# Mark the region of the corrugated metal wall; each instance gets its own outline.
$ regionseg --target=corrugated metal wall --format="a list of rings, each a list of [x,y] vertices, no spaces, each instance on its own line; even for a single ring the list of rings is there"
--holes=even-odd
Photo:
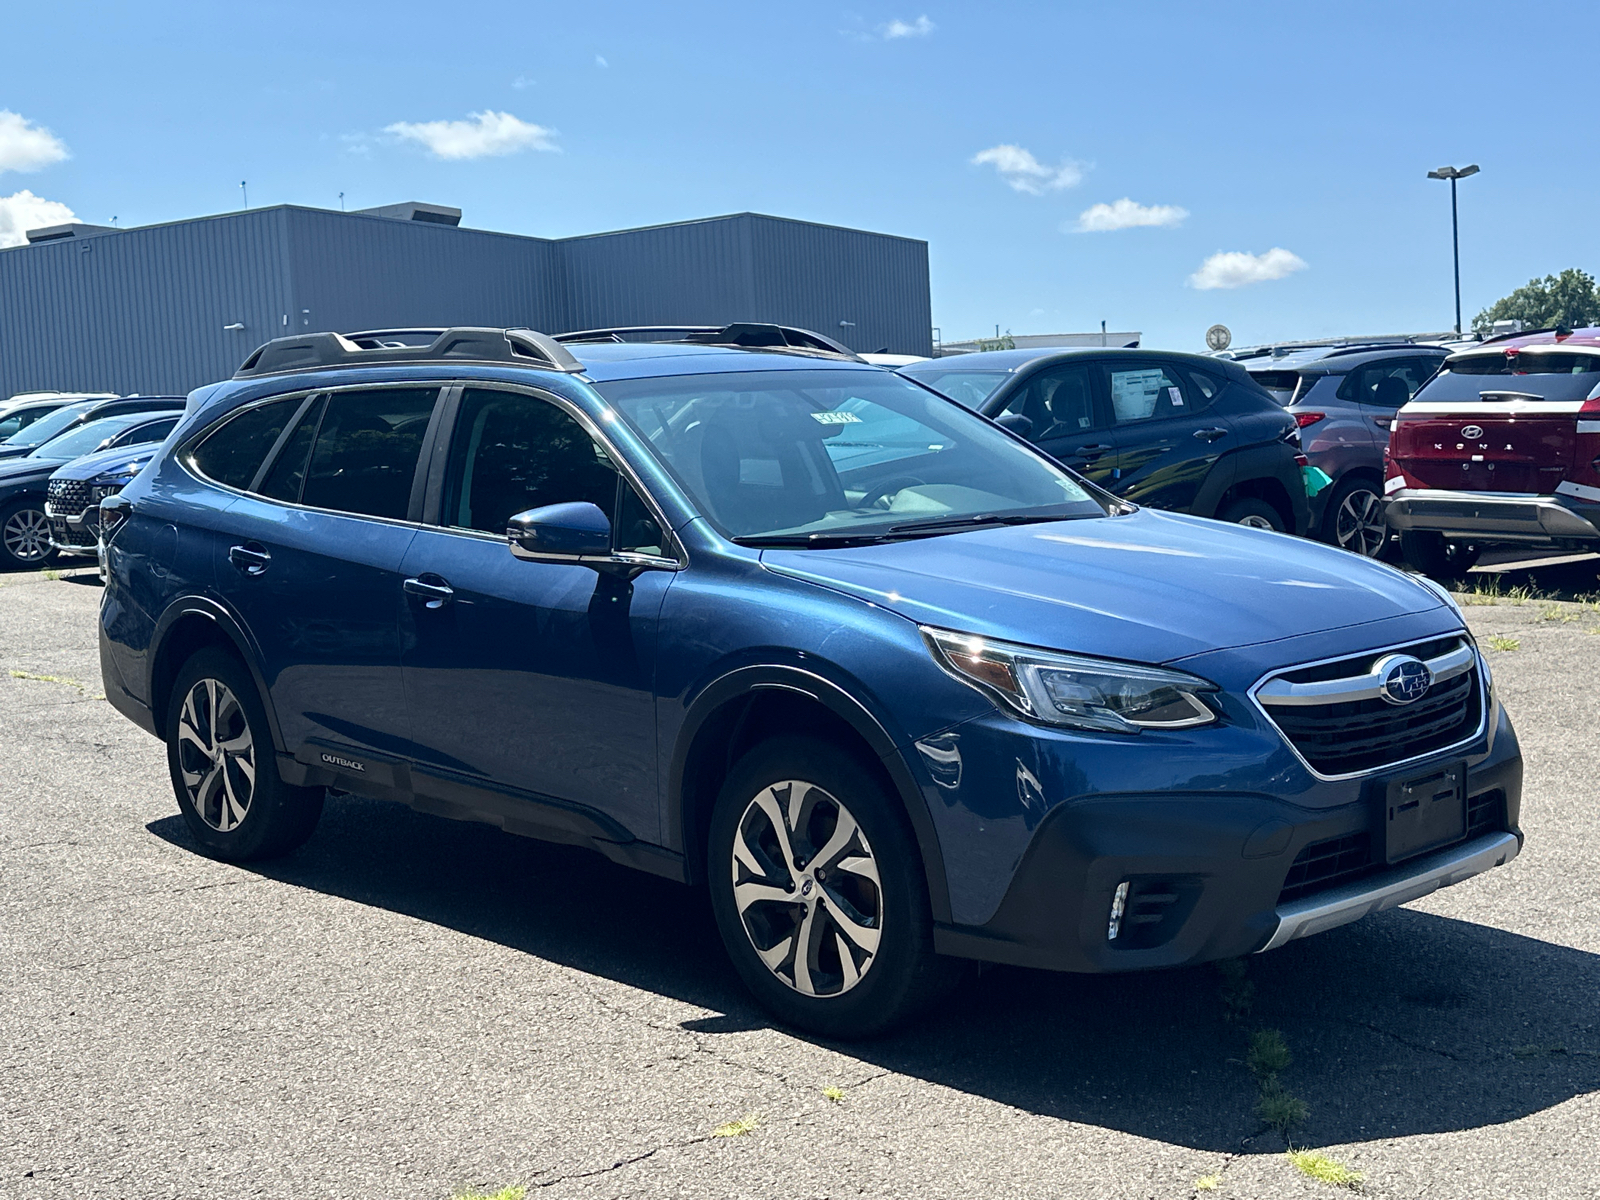
[[[775,321],[817,330],[861,350],[931,353],[927,245],[919,241],[748,214],[555,241],[354,214],[282,206],[0,250],[0,396],[37,389],[180,393],[231,374],[250,351],[271,338],[298,331],[451,324],[526,325],[554,332],[611,325],[724,323],[735,320]]]

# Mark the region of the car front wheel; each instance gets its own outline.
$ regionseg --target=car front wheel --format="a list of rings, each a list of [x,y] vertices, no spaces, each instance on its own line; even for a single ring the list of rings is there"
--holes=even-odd
[[[1262,500],[1248,498],[1235,501],[1218,515],[1219,519],[1227,522],[1240,524],[1248,527],[1284,533],[1285,526],[1282,516],[1272,505]]]
[[[208,855],[230,861],[250,861],[283,855],[304,843],[321,817],[325,789],[289,786],[281,779],[264,708],[250,673],[237,658],[215,647],[197,652],[181,669],[172,692],[165,724],[169,769],[179,808],[193,836]]]
[[[904,815],[862,761],[823,741],[786,737],[760,744],[737,764],[721,792],[711,823],[708,865],[712,903],[719,929],[738,973],[760,1002],[784,1023],[828,1036],[859,1037],[879,1033],[911,1017],[953,979],[954,967],[933,954],[930,915],[919,855]]]
[[[0,563],[6,566],[23,569],[36,569],[45,565],[54,558],[55,552],[51,544],[49,523],[38,500],[22,499],[0,508]]]
[[[1373,484],[1358,479],[1344,482],[1330,499],[1326,530],[1328,541],[1342,548],[1369,558],[1376,558],[1381,554],[1390,536],[1381,495]]]

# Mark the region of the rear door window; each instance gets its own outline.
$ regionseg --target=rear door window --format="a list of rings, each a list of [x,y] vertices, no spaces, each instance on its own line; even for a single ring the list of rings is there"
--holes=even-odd
[[[331,393],[323,411],[301,493],[301,504],[355,514],[401,520],[406,518],[423,440],[440,390],[436,387],[362,389]]]
[[[1187,415],[1197,407],[1194,394],[1184,383],[1176,371],[1152,364],[1115,363],[1104,368],[1116,423],[1120,427],[1153,420]]]
[[[1433,373],[1437,360],[1429,358],[1407,358],[1386,360],[1353,370],[1346,376],[1337,393],[1339,398],[1386,409],[1396,409],[1408,402]]]

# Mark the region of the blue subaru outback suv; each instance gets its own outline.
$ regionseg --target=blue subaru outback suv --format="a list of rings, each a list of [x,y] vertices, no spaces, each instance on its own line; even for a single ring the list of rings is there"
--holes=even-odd
[[[935,997],[960,958],[1087,972],[1158,968],[1268,950],[1502,865],[1518,854],[1521,754],[1484,662],[1447,593],[1385,566],[1284,535],[1136,507],[1096,488],[982,417],[803,330],[742,324],[717,330],[597,331],[554,339],[524,330],[455,329],[293,337],[262,346],[230,381],[200,390],[157,458],[100,511],[108,579],[100,618],[105,693],[121,712],[165,741],[179,809],[205,852],[237,861],[287,852],[310,836],[330,788],[592,849],[617,862],[706,887],[728,954],[752,992],[784,1022],[841,1037],[881,1031]]]

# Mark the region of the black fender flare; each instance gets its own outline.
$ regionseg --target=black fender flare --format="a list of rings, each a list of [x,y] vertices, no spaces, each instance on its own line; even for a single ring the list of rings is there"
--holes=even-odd
[[[894,787],[911,824],[922,860],[934,922],[950,922],[950,906],[943,856],[925,796],[904,755],[880,719],[851,692],[823,676],[796,666],[772,664],[740,666],[714,679],[697,693],[688,707],[674,746],[668,782],[666,831],[676,838],[688,864],[694,862],[690,840],[694,832],[685,825],[689,815],[684,803],[684,783],[689,754],[708,718],[729,703],[772,690],[795,692],[817,702],[855,730],[879,758]]]
[[[198,594],[183,595],[169,603],[157,623],[150,642],[152,648],[146,686],[158,732],[166,714],[156,709],[156,667],[162,660],[167,638],[179,622],[193,615],[209,619],[233,646],[252,677],[266,713],[275,750],[280,754],[286,752],[274,705],[260,666],[261,658],[259,650],[241,622],[226,605],[211,597]]]

